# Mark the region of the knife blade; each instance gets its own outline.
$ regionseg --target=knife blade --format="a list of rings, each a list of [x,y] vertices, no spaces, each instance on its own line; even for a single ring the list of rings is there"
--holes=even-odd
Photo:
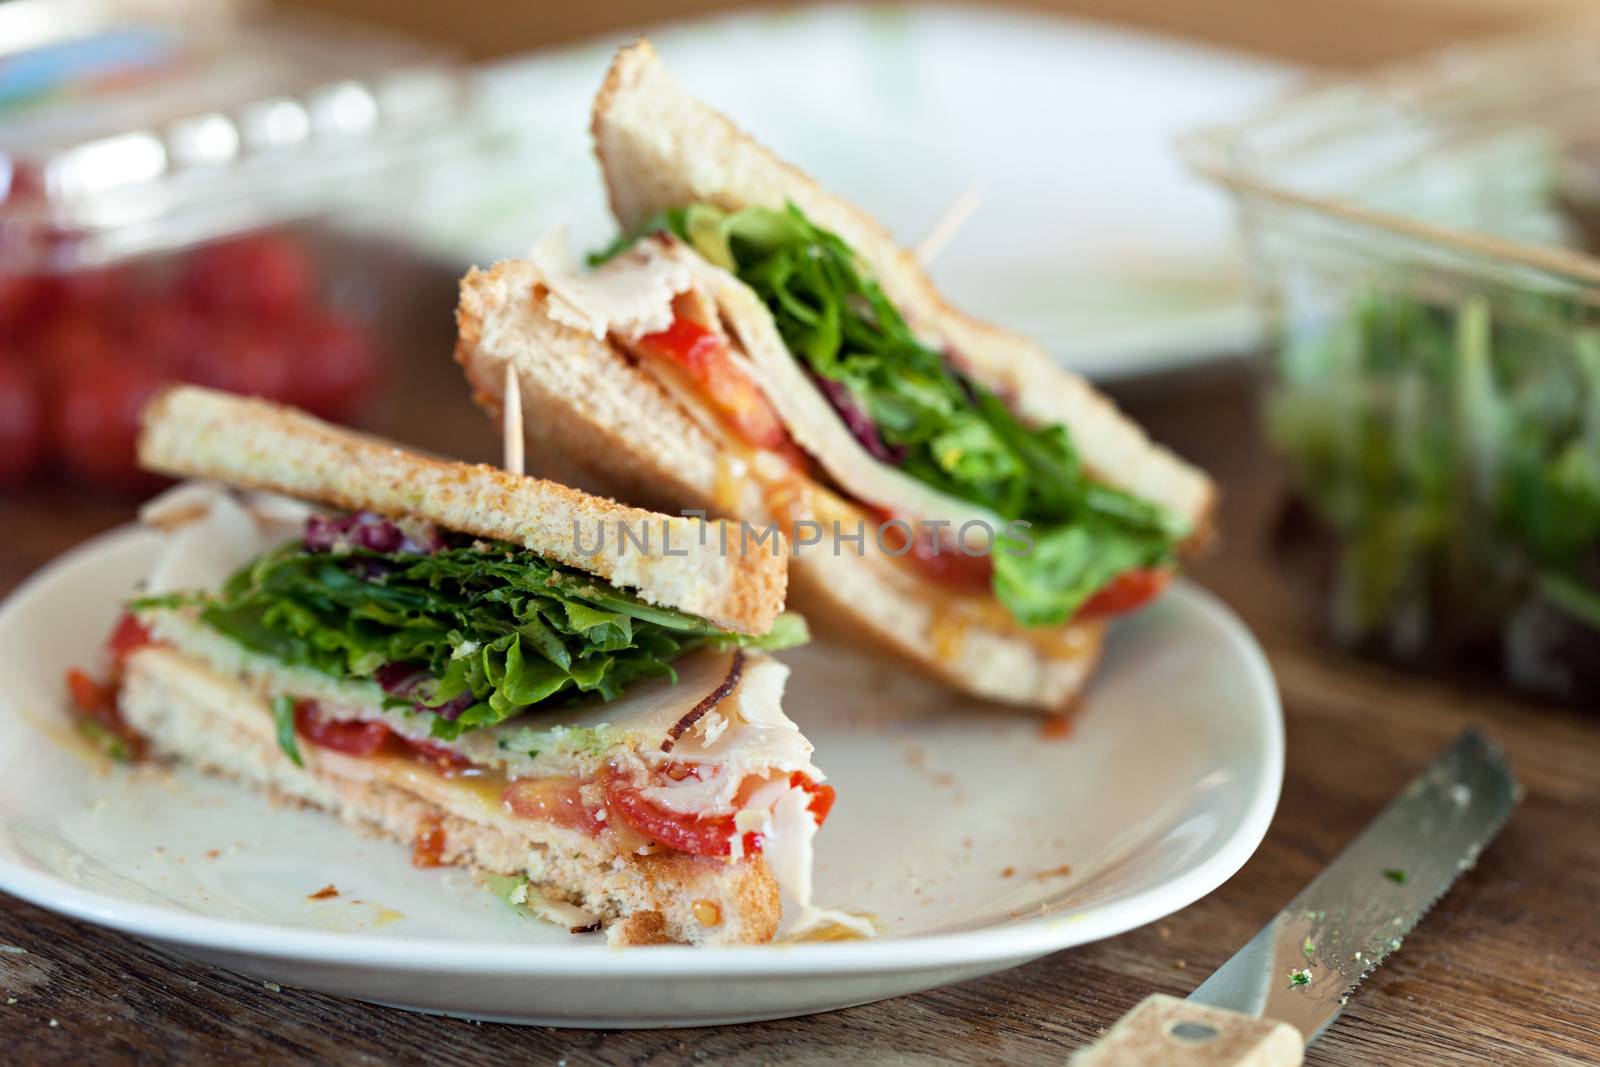
[[[1338,1015],[1352,992],[1402,941],[1504,825],[1522,794],[1503,752],[1476,731],[1469,730],[1448,748],[1282,911],[1183,1001],[1161,996],[1148,998],[1096,1046],[1078,1055],[1074,1064],[1178,1063],[1179,1044],[1199,1049],[1218,1040],[1244,1050],[1257,1044],[1276,1055],[1314,1041]],[[1185,1003],[1230,1011],[1237,1016],[1206,1016],[1206,1022],[1184,1021]],[[1247,1020],[1230,1032],[1227,1020],[1240,1015],[1273,1021],[1271,1026]],[[1301,1041],[1288,1041],[1282,1022],[1294,1027]],[[1296,1052],[1275,1062],[1301,1062]],[[1204,1063],[1236,1062],[1208,1055]]]
[[[1401,942],[1503,826],[1519,798],[1519,789],[1503,753],[1474,730],[1458,739],[1258,934],[1190,994],[1189,1001],[1292,1023],[1309,1044],[1336,1018],[1349,994]]]

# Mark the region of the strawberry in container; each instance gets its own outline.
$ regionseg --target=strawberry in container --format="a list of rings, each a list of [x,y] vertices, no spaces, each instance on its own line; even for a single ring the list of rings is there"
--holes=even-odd
[[[325,298],[318,268],[303,239],[285,229],[230,238],[115,269],[54,275],[9,275],[4,282],[25,295],[9,308],[4,355],[0,360],[0,440],[5,442],[0,482],[16,484],[51,462],[83,484],[110,489],[148,489],[148,479],[134,468],[132,450],[138,410],[162,384],[181,381],[289,402],[334,420],[357,421],[379,385],[386,360],[365,318],[343,311]]]
[[[334,421],[360,422],[379,397],[393,347],[412,333],[419,293],[432,284],[448,308],[451,274],[428,270],[419,255],[388,235],[402,232],[408,182],[431,157],[460,157],[465,101],[461,76],[447,58],[403,40],[280,14],[242,14],[196,3],[192,11],[176,4],[168,22],[109,14],[101,25],[47,25],[25,51],[0,50],[0,332],[0,490],[16,489],[42,477],[111,492],[148,492],[152,481],[133,464],[137,412],[165,383],[186,382],[288,402]],[[25,80],[4,77],[8,59],[39,75]]]

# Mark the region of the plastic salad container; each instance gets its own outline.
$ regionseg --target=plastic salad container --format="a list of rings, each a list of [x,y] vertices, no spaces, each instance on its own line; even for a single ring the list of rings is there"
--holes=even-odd
[[[199,0],[15,0],[0,5],[0,490],[49,474],[94,487],[143,490],[150,482],[133,468],[134,415],[163,382],[181,379],[290,402],[339,421],[357,419],[379,391],[390,352],[414,326],[418,291],[437,287],[446,323],[454,288],[400,236],[430,164],[469,152],[463,73],[448,57],[401,39],[335,24]]]
[[[1490,665],[1516,688],[1585,704],[1600,701],[1600,210],[1600,22],[1587,20],[1485,45],[1447,51],[1367,76],[1310,88],[1239,125],[1195,134],[1183,145],[1190,165],[1234,195],[1256,286],[1276,352],[1265,395],[1265,424],[1326,547],[1329,629],[1340,643],[1409,663]]]

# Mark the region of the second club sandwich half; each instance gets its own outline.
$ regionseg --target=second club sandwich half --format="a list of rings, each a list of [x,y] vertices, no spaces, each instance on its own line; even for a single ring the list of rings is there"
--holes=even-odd
[[[873,220],[780,160],[681,88],[646,41],[620,51],[595,101],[592,129],[612,206],[625,236],[580,267],[556,235],[522,259],[470,274],[462,285],[457,355],[484,406],[499,411],[507,363],[513,367],[541,454],[563,453],[582,476],[638,502],[776,525],[795,536],[794,600],[817,625],[868,639],[979,697],[1050,710],[1070,707],[1098,657],[1105,619],[1140,606],[1159,593],[1183,556],[1209,539],[1215,491],[1207,476],[1156,444],[1088,384],[1023,337],[968,318],[944,303],[915,258]]]
[[[157,564],[112,641],[113,686],[78,701],[115,740],[245,780],[413,845],[419,863],[468,865],[515,902],[576,930],[605,928],[612,943],[757,943],[829,924],[870,933],[859,920],[811,906],[811,842],[833,801],[805,738],[779,708],[788,670],[767,652],[805,639],[803,620],[783,613],[784,559],[720,552],[713,527],[625,507],[540,479],[422,456],[272,404],[176,386],[146,408],[139,453],[147,469],[191,479],[145,507],[144,520],[165,533]]]

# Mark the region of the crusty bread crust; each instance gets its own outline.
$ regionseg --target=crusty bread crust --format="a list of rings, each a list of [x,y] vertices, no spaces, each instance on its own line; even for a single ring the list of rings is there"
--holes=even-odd
[[[961,314],[941,297],[912,253],[898,246],[888,231],[860,209],[828,191],[798,169],[782,161],[716,111],[687,94],[645,39],[619,50],[595,100],[591,128],[613,211],[625,231],[641,225],[661,210],[699,200],[730,210],[756,205],[780,208],[789,202],[852,246],[918,335],[949,351],[975,379],[1007,399],[1021,419],[1036,425],[1066,425],[1088,468],[1104,481],[1167,507],[1191,523],[1190,549],[1203,547],[1211,537],[1217,491],[1204,473],[1158,445],[1083,378],[1060,367],[1040,346],[1021,336]]]
[[[610,344],[552,320],[530,264],[510,261],[469,273],[461,285],[456,353],[479,403],[492,413],[500,411],[507,362],[516,366],[532,462],[559,465],[565,475],[657,508],[696,508],[761,526],[780,518],[798,518],[795,501],[775,501],[773,489],[651,377]],[[852,549],[803,551],[792,559],[793,600],[818,630],[885,649],[958,688],[990,700],[1054,711],[1070,707],[1098,657],[1103,630],[1100,624],[1078,624],[1041,633],[1022,629],[987,595],[957,597],[930,589],[907,569],[878,555],[870,533],[859,555]]]
[[[341,508],[424,517],[456,531],[519,545],[638,593],[641,597],[746,633],[765,633],[782,608],[787,585],[786,562],[781,554],[721,552],[717,531],[694,519],[653,513],[585,493],[554,482],[509,473],[497,468],[435,459],[321,421],[292,408],[191,386],[169,387],[148,404],[143,414],[138,456],[145,468],[176,476],[212,479],[245,488],[265,489]]]
[[[491,873],[524,874],[549,898],[568,901],[601,918],[612,944],[726,944],[770,942],[781,919],[781,895],[764,859],[758,855],[736,862],[666,851],[650,856],[599,852],[583,835],[533,822],[514,834],[391,784],[342,772],[341,768],[360,761],[320,758],[320,750],[303,748],[306,769],[296,768],[273,743],[270,713],[255,692],[171,650],[151,646],[130,655],[119,703],[130,724],[149,740],[155,753],[264,788],[279,796],[329,811],[360,830],[410,844],[424,824],[435,823],[443,832],[442,862]],[[715,907],[718,921],[709,927],[702,919],[707,902]]]

